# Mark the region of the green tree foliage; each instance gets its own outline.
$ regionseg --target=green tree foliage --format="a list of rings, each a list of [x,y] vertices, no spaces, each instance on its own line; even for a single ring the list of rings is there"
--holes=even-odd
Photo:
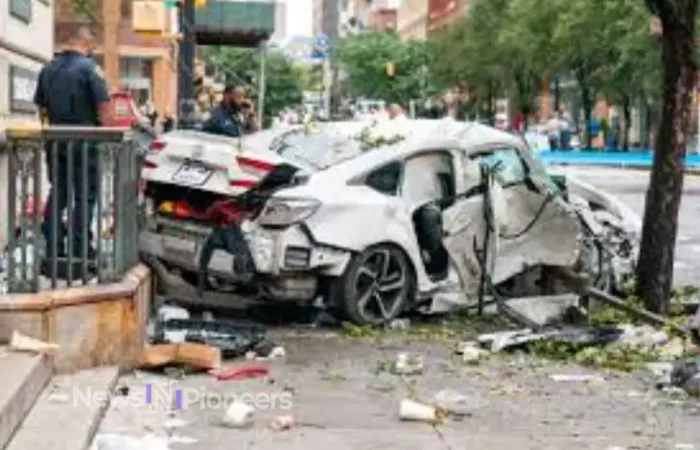
[[[436,79],[430,73],[431,52],[426,42],[411,41],[404,43],[395,33],[383,31],[364,33],[347,37],[339,45],[337,57],[345,76],[344,87],[349,94],[356,97],[378,98],[390,102],[405,104],[410,100],[432,95],[437,92]],[[388,63],[393,63],[394,71],[393,75],[387,72]]]
[[[283,53],[276,51],[269,51],[266,56],[266,82],[264,111],[265,123],[269,123],[273,117],[285,108],[299,105],[303,99],[302,85],[305,81],[303,72],[293,66]],[[260,63],[260,53],[253,49],[226,46],[205,48],[204,59],[207,63],[214,65],[227,83],[238,84],[244,86],[253,100],[257,102],[258,98],[258,82]]]
[[[623,0],[612,2],[601,0],[549,0],[545,8],[538,0],[475,0],[466,17],[433,43],[436,48],[434,66],[445,82],[452,85],[467,86],[478,100],[486,94],[504,96],[513,100],[515,110],[526,115],[534,111],[542,83],[560,77],[574,79],[578,87],[580,103],[588,120],[597,96],[603,94],[613,101],[628,105],[639,98],[656,95],[660,71],[657,44],[649,32],[650,15],[640,0]]]

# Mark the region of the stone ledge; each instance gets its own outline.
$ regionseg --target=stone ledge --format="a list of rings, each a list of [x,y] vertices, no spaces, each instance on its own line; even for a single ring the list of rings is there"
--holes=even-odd
[[[119,366],[126,369],[134,367],[140,357],[146,337],[146,326],[151,302],[152,286],[151,272],[146,266],[139,264],[130,270],[121,282],[46,291],[35,294],[14,294],[4,297],[0,302],[0,342],[7,342],[14,330],[35,338],[59,344],[60,348],[54,357],[55,371],[62,373],[102,366]]]
[[[15,431],[30,410],[52,375],[52,362],[50,357],[10,352],[0,346],[0,384],[2,388],[0,392],[0,448],[4,448],[13,435]]]

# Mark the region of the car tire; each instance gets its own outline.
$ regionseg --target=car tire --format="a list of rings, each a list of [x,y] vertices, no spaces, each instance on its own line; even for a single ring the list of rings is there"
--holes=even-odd
[[[415,272],[406,254],[398,247],[388,244],[380,244],[368,248],[361,253],[353,257],[343,277],[339,281],[338,297],[334,303],[339,306],[350,321],[360,325],[369,324],[374,325],[385,324],[396,318],[401,314],[413,303],[416,287]]]

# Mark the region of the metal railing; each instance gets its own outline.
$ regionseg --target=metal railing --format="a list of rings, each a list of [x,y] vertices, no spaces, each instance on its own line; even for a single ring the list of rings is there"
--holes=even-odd
[[[6,289],[10,292],[32,292],[94,282],[106,282],[118,280],[138,261],[138,233],[140,149],[132,131],[125,128],[108,128],[53,126],[33,129],[7,129],[6,151],[8,158],[8,197],[7,201],[8,243],[5,254],[6,268]]]

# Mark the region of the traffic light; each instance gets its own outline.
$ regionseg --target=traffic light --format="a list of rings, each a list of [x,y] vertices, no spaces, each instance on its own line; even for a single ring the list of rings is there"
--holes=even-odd
[[[386,73],[388,77],[393,78],[395,75],[395,66],[394,62],[387,62],[386,67]]]

